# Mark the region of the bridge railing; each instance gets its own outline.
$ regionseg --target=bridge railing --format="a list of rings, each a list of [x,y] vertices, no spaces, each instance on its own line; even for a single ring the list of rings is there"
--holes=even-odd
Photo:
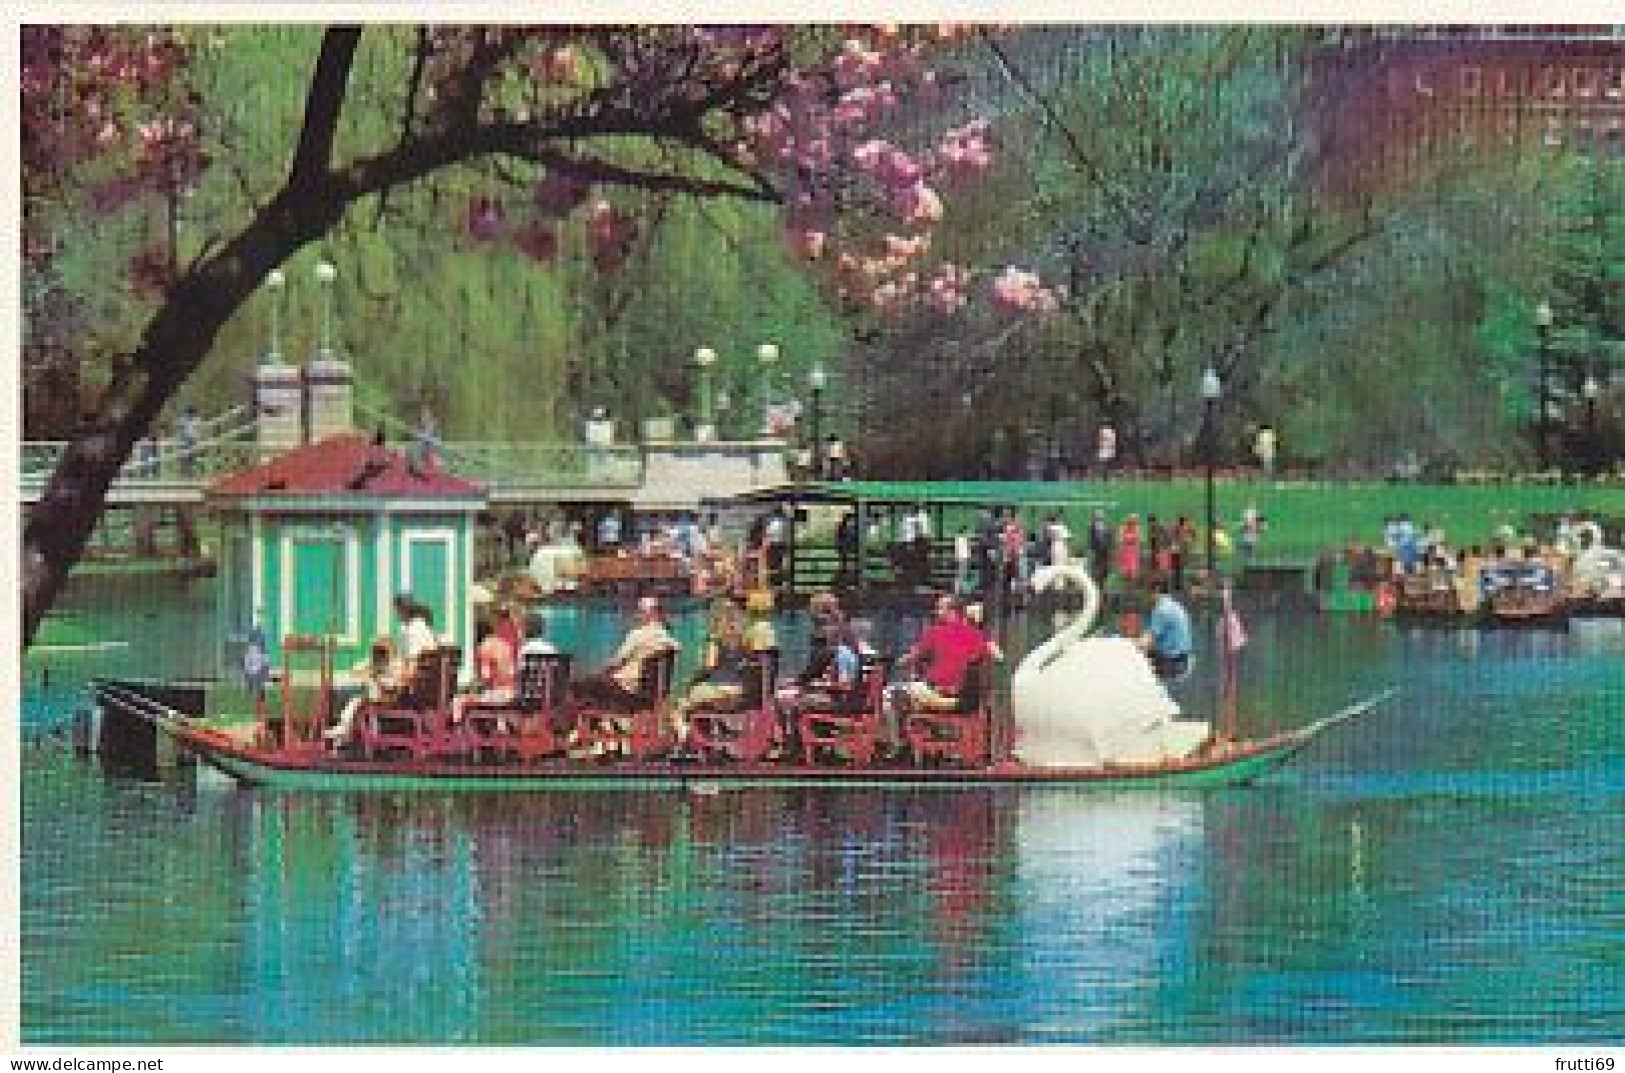
[[[596,446],[577,443],[523,443],[458,441],[441,444],[445,468],[458,476],[487,484],[529,488],[613,487],[636,488],[643,482],[644,462],[642,451],[635,445]],[[400,445],[410,451],[411,444]]]
[[[274,453],[251,441],[223,440],[197,445],[186,451],[178,440],[167,439],[155,441],[153,450],[148,452],[139,447],[121,469],[117,479],[121,483],[171,483],[183,481],[206,481],[221,474],[256,464]],[[59,463],[68,445],[68,441],[27,441],[21,444],[20,477],[22,485],[43,485]]]

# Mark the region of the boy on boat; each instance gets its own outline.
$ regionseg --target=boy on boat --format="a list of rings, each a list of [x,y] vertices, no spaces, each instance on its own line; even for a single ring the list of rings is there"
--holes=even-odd
[[[352,742],[355,721],[362,704],[383,702],[391,698],[400,687],[399,664],[395,658],[394,643],[387,637],[380,637],[373,641],[366,659],[351,669],[351,675],[360,679],[360,689],[346,702],[336,723],[324,731],[324,737],[332,750],[340,750]]]
[[[1188,612],[1172,594],[1169,575],[1160,572],[1153,574],[1146,587],[1149,606],[1145,629],[1136,642],[1146,655],[1159,678],[1168,681],[1180,679],[1189,671],[1193,645],[1192,630]]]

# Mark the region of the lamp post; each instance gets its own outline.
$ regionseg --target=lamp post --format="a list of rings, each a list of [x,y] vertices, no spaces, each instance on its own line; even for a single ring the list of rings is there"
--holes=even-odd
[[[763,407],[762,427],[764,435],[771,432],[770,410],[772,405],[773,371],[779,357],[779,349],[775,343],[762,343],[757,350],[757,356],[762,368],[762,385]]]
[[[695,435],[696,441],[706,441],[716,438],[714,423],[710,375],[711,366],[715,363],[717,355],[711,348],[702,346],[694,352],[693,361],[698,370],[698,380],[699,412]]]
[[[1217,523],[1215,493],[1216,439],[1215,421],[1217,406],[1222,393],[1222,383],[1216,370],[1209,364],[1201,376],[1200,389],[1204,404],[1203,436],[1205,443],[1206,542],[1205,549],[1205,564],[1210,587],[1215,579],[1215,529]]]
[[[321,291],[321,301],[319,343],[319,356],[325,359],[332,357],[333,286],[337,276],[337,269],[331,262],[321,261],[315,266],[315,276]]]
[[[723,436],[724,431],[731,424],[728,417],[732,406],[732,395],[725,386],[716,393],[714,404],[719,438]]]
[[[1542,473],[1550,469],[1549,421],[1550,399],[1550,331],[1553,321],[1553,312],[1548,302],[1542,299],[1537,305],[1534,312],[1534,320],[1537,333],[1538,380],[1537,391],[1538,408],[1536,428],[1536,441],[1538,465]]]
[[[279,269],[273,269],[266,278],[266,284],[271,293],[271,302],[269,322],[269,343],[265,358],[265,364],[279,365],[283,363],[281,348],[281,330],[282,306],[286,280],[283,272]]]
[[[1594,475],[1602,471],[1603,456],[1598,438],[1596,405],[1600,389],[1600,385],[1594,373],[1588,372],[1581,389],[1586,409],[1587,453],[1588,470]]]
[[[823,394],[827,381],[827,374],[821,362],[815,361],[808,374],[808,381],[811,397],[811,448],[812,476],[814,480],[822,480],[824,476],[824,459],[822,437],[822,406]]]

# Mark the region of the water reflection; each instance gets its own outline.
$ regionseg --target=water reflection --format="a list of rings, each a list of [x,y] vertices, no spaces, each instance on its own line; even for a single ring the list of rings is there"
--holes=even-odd
[[[1188,974],[1197,955],[1197,909],[1205,901],[1204,820],[1200,798],[1137,793],[1102,797],[1062,793],[1038,793],[1021,801],[1014,849],[1017,877],[1012,897],[1022,935],[1066,937],[1064,942],[1026,944],[1016,969],[1024,978],[1023,991],[1044,997],[1024,1027],[1026,1038],[1057,1042],[1092,1041],[1155,1016],[1156,993],[1163,980]]]
[[[49,736],[25,749],[23,765],[23,1023],[30,1042],[714,1045],[1065,1043],[1238,1045],[1618,1039],[1608,1013],[1625,1007],[1617,937],[1625,931],[1625,833],[1617,819],[1625,797],[1625,622],[1577,619],[1567,631],[1402,631],[1371,616],[1251,615],[1242,706],[1256,733],[1307,719],[1390,683],[1402,686],[1400,700],[1324,740],[1267,783],[1236,792],[1103,794],[1041,789],[912,792],[777,790],[482,797],[304,797],[247,791],[211,780],[146,783],[104,777]],[[109,634],[163,635],[73,670],[58,656],[48,690],[25,681],[23,725],[37,734],[71,708],[75,675],[152,669],[199,621],[172,607],[155,620],[106,612]],[[572,610],[549,624],[556,639],[606,653],[622,623]],[[1001,638],[1013,664],[1039,625],[1015,618]],[[1181,699],[1201,709],[1212,661],[1203,662]],[[787,616],[779,633],[793,666],[806,632]],[[887,620],[895,645],[907,643],[918,620]]]

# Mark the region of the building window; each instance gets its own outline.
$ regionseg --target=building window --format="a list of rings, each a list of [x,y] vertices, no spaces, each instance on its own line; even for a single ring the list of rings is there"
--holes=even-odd
[[[1472,97],[1477,97],[1481,95],[1483,90],[1483,70],[1479,66],[1470,65],[1465,67],[1460,71],[1459,80],[1460,93],[1465,96]]]
[[[1537,96],[1564,98],[1567,94],[1564,70],[1550,65],[1541,67],[1537,83]]]
[[[1574,94],[1579,97],[1591,97],[1597,94],[1600,73],[1596,68],[1586,67],[1575,67],[1572,72],[1572,83]]]

